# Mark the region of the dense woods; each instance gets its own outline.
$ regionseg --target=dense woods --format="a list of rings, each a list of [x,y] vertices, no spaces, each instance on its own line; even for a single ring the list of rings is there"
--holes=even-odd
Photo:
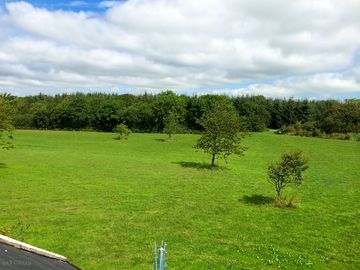
[[[195,132],[203,129],[198,121],[211,107],[214,102],[225,100],[230,101],[238,113],[243,131],[261,131],[268,128],[278,129],[290,126],[299,126],[328,133],[345,132],[360,132],[360,100],[354,99],[342,102],[335,100],[324,100],[318,101],[312,100],[278,99],[266,98],[262,96],[250,96],[232,97],[213,95],[194,96],[178,95],[170,91],[166,91],[159,94],[148,94],[138,95],[124,94],[120,95],[99,93],[85,94],[79,93],[50,96],[41,94],[36,96],[16,97],[7,95],[3,97],[14,106],[13,124],[17,128],[54,129],[80,130],[85,129],[103,131],[112,131],[120,122],[125,124],[134,132],[162,132],[169,114],[176,113],[179,123],[183,128],[183,132]]]
[[[12,116],[14,115],[14,111],[12,105],[11,107],[10,102],[7,98],[7,95],[1,95],[0,98],[0,149],[9,149],[13,147],[12,140],[13,139],[12,134],[13,128],[14,128],[12,124]]]

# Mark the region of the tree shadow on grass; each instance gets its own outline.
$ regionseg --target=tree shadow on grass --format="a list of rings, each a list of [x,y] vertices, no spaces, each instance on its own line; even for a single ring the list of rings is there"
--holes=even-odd
[[[125,138],[127,139],[119,139],[118,135],[117,137],[112,138],[113,140],[120,141],[126,141],[129,139]]]
[[[167,138],[161,139],[158,138],[153,140],[158,141],[164,143],[171,144],[175,142],[175,141],[173,138],[171,141]]]
[[[172,162],[179,165],[182,167],[187,168],[203,169],[210,170],[221,170],[225,169],[227,170],[228,168],[220,166],[213,166],[213,167],[209,164],[205,163],[193,162],[180,161],[182,162]]]
[[[261,205],[270,204],[274,202],[274,198],[267,196],[265,196],[257,194],[254,194],[250,196],[244,195],[242,199],[239,199],[239,201],[243,201],[246,204]]]
[[[6,164],[4,163],[0,163],[0,168],[7,168]]]

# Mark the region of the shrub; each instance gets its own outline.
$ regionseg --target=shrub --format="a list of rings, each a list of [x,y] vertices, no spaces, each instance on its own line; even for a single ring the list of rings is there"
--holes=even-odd
[[[328,138],[332,139],[345,140],[351,140],[353,136],[349,133],[326,133],[321,131],[317,126],[315,121],[309,121],[304,123],[298,122],[297,122],[293,125],[284,126],[276,133],[281,134],[286,134],[299,136],[312,137]]]
[[[347,133],[348,134],[344,134],[344,140],[351,140],[352,138],[351,134]]]
[[[295,129],[293,125],[290,125],[286,126],[282,126],[279,131],[281,131],[277,133],[281,134],[293,134],[295,133]]]
[[[284,205],[292,206],[293,204],[294,197],[286,204],[286,198],[282,198],[282,194],[281,193],[284,188],[290,185],[298,186],[303,183],[303,178],[302,174],[307,168],[307,160],[304,156],[302,151],[297,150],[293,150],[282,155],[281,159],[278,163],[270,165],[268,168],[268,180],[275,188],[276,193],[275,202],[275,206],[280,207]]]
[[[360,141],[360,133],[353,133],[352,136],[355,141]]]
[[[124,123],[120,123],[122,124],[118,124],[115,128],[114,131],[119,134],[119,135],[118,139],[121,140],[126,140],[128,136],[131,132],[131,131]]]
[[[321,130],[317,128],[313,130],[312,133],[312,137],[322,137],[323,135],[321,131],[319,131]]]
[[[345,140],[350,140],[352,139],[352,135],[348,133],[330,133],[332,134],[327,134],[323,137],[330,139]]]

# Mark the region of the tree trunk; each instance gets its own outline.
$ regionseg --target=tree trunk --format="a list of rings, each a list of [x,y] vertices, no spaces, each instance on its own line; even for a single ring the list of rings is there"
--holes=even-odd
[[[215,154],[212,155],[212,159],[211,166],[214,167],[215,165]]]
[[[280,190],[277,190],[277,194],[275,198],[275,206],[277,207],[281,207],[281,199]]]

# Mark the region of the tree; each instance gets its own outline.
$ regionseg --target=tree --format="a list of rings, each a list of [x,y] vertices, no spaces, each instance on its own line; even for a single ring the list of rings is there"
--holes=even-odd
[[[104,131],[112,131],[121,120],[122,115],[123,113],[121,103],[115,101],[115,100],[107,99],[109,100],[103,100],[98,102],[101,104],[94,104],[94,111],[93,124],[92,122],[93,127],[97,130]]]
[[[122,124],[118,124],[115,128],[114,131],[118,133],[119,133],[119,140],[126,140],[128,136],[131,132],[129,128],[124,123],[120,123]]]
[[[12,122],[13,109],[10,104],[6,97],[6,95],[1,95],[0,98],[0,148],[4,149],[8,149],[13,148],[12,140],[13,138],[12,133],[14,129]]]
[[[154,130],[155,125],[151,103],[146,101],[142,101],[144,102],[138,102],[133,104],[125,109],[123,117],[124,122],[129,126],[132,130],[142,132],[153,132]]]
[[[275,202],[275,206],[281,206],[282,200],[281,193],[284,188],[290,185],[298,185],[302,184],[303,180],[302,173],[308,168],[307,164],[307,160],[304,156],[302,151],[298,150],[292,150],[294,151],[287,152],[282,155],[281,159],[278,163],[270,165],[268,168],[268,180],[275,188],[276,193]]]
[[[84,94],[79,93],[67,96],[60,102],[55,106],[53,111],[51,115],[51,119],[54,124],[56,128],[77,130],[89,127],[90,123],[89,118],[90,113],[89,103]]]
[[[329,116],[326,120],[330,121],[330,119],[334,122],[333,127],[333,131],[338,132],[352,132],[356,133],[360,132],[360,100],[351,99],[347,100],[343,103],[333,107],[332,111],[331,111]]]
[[[240,121],[237,113],[231,104],[227,103],[224,104],[220,103],[216,103],[215,106],[202,117],[199,122],[204,129],[204,133],[198,141],[195,147],[204,150],[204,152],[211,154],[212,157],[211,166],[215,166],[215,161],[217,157],[221,157],[225,159],[232,154],[242,155],[246,148],[240,144],[240,138],[239,134],[240,128]]]
[[[180,128],[179,117],[174,111],[170,111],[168,115],[164,118],[164,127],[163,132],[167,134],[168,136],[168,141],[171,142],[172,142],[172,135],[175,134],[180,131]]]
[[[159,94],[153,104],[153,116],[155,121],[155,125],[156,131],[161,132],[164,128],[164,121],[166,116],[168,115],[169,111],[173,111],[177,113],[180,119],[183,120],[185,116],[186,110],[186,101],[187,99],[183,96],[179,96],[171,91],[166,91]]]
[[[358,133],[360,129],[360,99],[354,99],[342,101],[330,100],[320,101],[322,100],[271,99],[260,96],[245,96],[230,98],[226,96],[212,95],[190,96],[178,95],[170,91],[157,94],[146,94],[137,96],[129,94],[120,95],[116,94],[94,93],[83,94],[79,93],[69,94],[60,94],[53,96],[41,94],[35,96],[17,97],[7,95],[6,99],[14,109],[12,124],[17,128],[64,129],[91,129],[110,132],[120,123],[126,123],[131,130],[142,132],[163,132],[165,125],[165,121],[170,111],[176,112],[179,117],[179,121],[188,131],[204,131],[198,120],[217,103],[232,103],[240,117],[243,131],[261,131],[267,128],[277,129],[283,126],[293,125],[297,122],[303,124],[307,122],[313,122],[320,132],[331,133],[345,132]]]
[[[245,96],[232,99],[235,107],[242,119],[244,128],[248,131],[252,131],[256,132],[265,130],[268,125],[270,118],[270,114],[266,107],[267,105],[266,98],[262,96]]]
[[[50,107],[43,103],[33,103],[30,108],[29,110],[32,115],[32,121],[31,125],[33,128],[40,129],[48,129],[52,127],[50,119],[51,111]]]

